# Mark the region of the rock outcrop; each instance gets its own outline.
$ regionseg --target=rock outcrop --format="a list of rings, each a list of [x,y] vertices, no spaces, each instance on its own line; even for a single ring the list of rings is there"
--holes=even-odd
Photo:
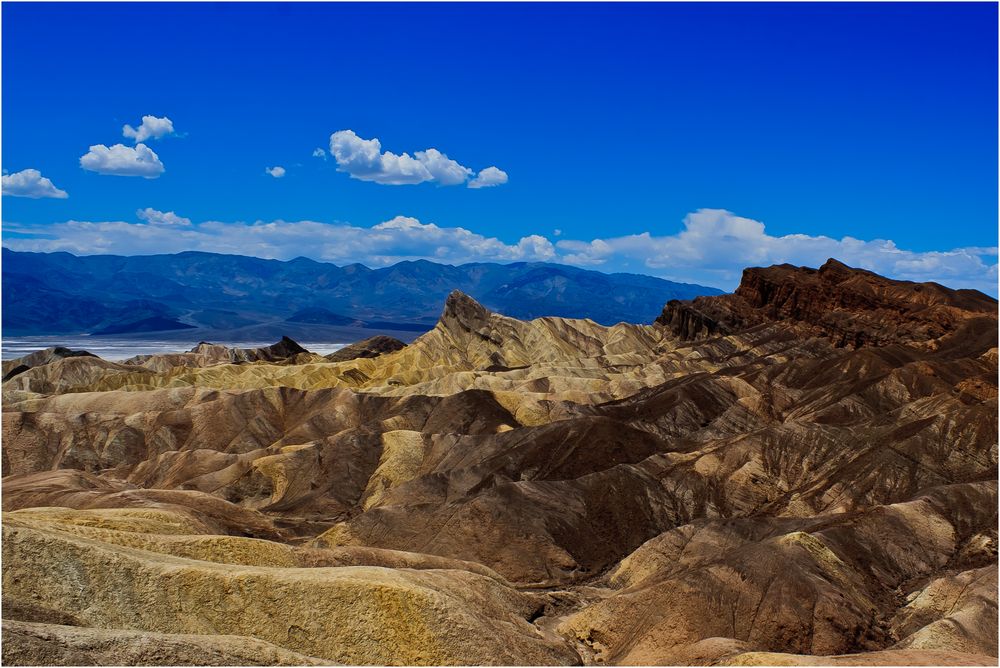
[[[113,629],[82,628],[71,626],[13,621],[3,621],[2,659],[5,665],[36,665],[40,666],[75,665],[139,665],[268,666],[337,665],[332,662],[306,656],[248,636],[173,634]]]
[[[332,362],[339,362],[362,358],[374,358],[384,354],[400,350],[406,346],[404,342],[389,336],[380,335],[371,337],[347,346],[333,353],[326,355],[326,359]]]
[[[201,368],[225,364],[235,364],[259,362],[280,363],[302,363],[315,360],[320,356],[314,356],[289,337],[285,336],[275,344],[258,348],[236,348],[202,342],[186,353],[170,354],[141,355],[125,360],[125,364],[135,365],[160,372],[168,371],[176,367],[190,367]]]
[[[801,332],[829,338],[836,346],[856,347],[932,341],[957,330],[969,320],[996,315],[996,301],[974,290],[952,290],[935,283],[914,283],[890,280],[868,271],[851,268],[831,258],[818,270],[788,265],[746,269],[737,291],[731,295],[700,297],[690,302],[670,301],[656,322],[686,340],[718,334],[728,334],[753,327],[776,322],[796,324]]]
[[[80,351],[58,346],[37,351],[22,357],[3,361],[2,366],[2,381],[6,382],[15,376],[37,366],[42,366],[58,360],[73,357],[97,357],[87,351]]]

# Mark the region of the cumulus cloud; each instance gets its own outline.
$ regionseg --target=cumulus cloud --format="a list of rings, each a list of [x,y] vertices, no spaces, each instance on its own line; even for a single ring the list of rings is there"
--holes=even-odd
[[[468,188],[477,188],[498,186],[508,182],[508,175],[503,171],[494,166],[482,169],[477,176],[468,183]]]
[[[344,130],[333,133],[330,138],[330,153],[337,162],[339,171],[347,172],[352,178],[391,185],[415,184],[430,180],[430,173],[419,161],[405,153],[398,155],[388,152],[383,153],[378,139],[364,140],[351,130]]]
[[[181,217],[172,211],[168,212],[163,212],[150,208],[137,210],[136,214],[138,218],[152,225],[175,226],[189,226],[193,223],[189,218]]]
[[[149,179],[157,178],[165,169],[157,154],[144,144],[139,143],[134,148],[119,144],[109,147],[102,144],[90,146],[89,152],[80,158],[80,164],[82,168],[105,175],[130,176],[139,176]]]
[[[326,161],[327,155],[326,151],[322,148],[317,147],[313,150],[312,155],[314,157],[320,158]]]
[[[905,250],[889,240],[866,240],[797,234],[770,236],[761,222],[716,209],[703,209],[687,215],[678,233],[660,236],[647,233],[587,240],[559,237],[555,242],[541,235],[528,235],[513,244],[460,227],[443,227],[401,215],[370,227],[309,221],[233,222],[209,221],[195,224],[174,214],[145,209],[138,214],[145,223],[70,221],[33,229],[5,223],[5,230],[18,233],[3,244],[16,250],[132,254],[145,254],[194,250],[252,255],[286,260],[302,255],[339,264],[357,262],[379,267],[403,260],[427,259],[452,264],[476,261],[550,261],[611,271],[642,273],[734,290],[745,267],[787,263],[817,267],[831,257],[893,278],[917,281],[934,281],[956,288],[974,288],[995,295],[997,291],[997,247],[972,247],[924,252]]]
[[[136,144],[141,143],[149,139],[157,139],[174,132],[172,121],[166,117],[161,118],[150,115],[146,115],[142,117],[142,122],[138,128],[134,128],[128,124],[124,125],[122,133],[124,137],[133,139]]]
[[[457,185],[463,183],[473,174],[472,170],[461,165],[436,149],[430,148],[424,151],[415,152],[416,159],[426,168],[431,180],[443,185]]]
[[[265,168],[265,172],[275,178],[281,178],[286,175],[286,170],[280,166],[271,167]]]
[[[952,287],[970,287],[996,295],[997,267],[997,248],[962,248],[939,251],[919,252],[900,249],[893,241],[884,239],[862,240],[847,236],[839,239],[801,234],[774,236],[767,234],[763,223],[719,209],[702,209],[685,216],[682,230],[676,234],[661,237],[646,233],[586,241],[564,239],[555,243],[560,256],[567,263],[604,269],[637,271],[729,289],[735,288],[745,267],[784,263],[816,267],[832,257],[853,266],[870,270],[896,279],[939,282]]]
[[[443,228],[431,223],[423,223],[412,217],[398,216],[390,220],[373,226],[368,238],[377,242],[377,247],[390,251],[381,254],[377,264],[386,264],[403,259],[428,259],[445,262],[488,261],[548,261],[555,258],[555,249],[548,240],[536,235],[524,237],[515,244],[507,244],[494,237],[486,237],[463,228]]]
[[[405,152],[398,155],[389,151],[384,151],[378,138],[364,139],[351,130],[342,130],[332,134],[330,138],[330,155],[334,157],[340,171],[345,172],[355,179],[374,182],[385,185],[410,185],[428,182],[433,182],[443,185],[457,185],[467,182],[473,175],[475,171],[462,165],[437,149],[433,148],[414,152],[413,157]],[[503,180],[487,185],[497,185],[507,180],[507,175],[493,166],[482,171],[493,170],[503,175]],[[497,178],[491,171],[490,178]]]
[[[2,179],[2,194],[12,196],[36,199],[43,198],[51,198],[64,199],[68,198],[68,194],[54,185],[51,180],[41,175],[40,171],[33,169],[26,169],[13,174],[3,174]]]

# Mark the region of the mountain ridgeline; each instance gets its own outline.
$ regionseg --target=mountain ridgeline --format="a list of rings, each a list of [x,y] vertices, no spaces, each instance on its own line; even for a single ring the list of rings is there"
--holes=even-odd
[[[165,255],[128,257],[107,255],[77,257],[68,253],[24,253],[3,249],[3,330],[6,335],[91,334],[136,334],[148,332],[181,332],[185,337],[219,338],[218,332],[241,333],[249,337],[308,336],[311,332],[326,331],[361,339],[365,330],[398,332],[401,339],[432,328],[445,298],[453,288],[465,292],[498,313],[523,319],[546,316],[589,318],[601,324],[653,321],[668,300],[720,294],[718,289],[632,274],[606,274],[562,265],[537,263],[443,265],[427,261],[403,262],[377,270],[358,264],[341,266],[300,258],[285,262],[251,257],[193,252]]]

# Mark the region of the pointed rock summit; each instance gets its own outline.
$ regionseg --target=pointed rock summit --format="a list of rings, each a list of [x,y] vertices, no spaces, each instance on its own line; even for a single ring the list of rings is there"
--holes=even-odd
[[[470,330],[483,326],[489,319],[492,312],[473,298],[461,291],[456,289],[451,292],[447,297],[441,317],[441,321],[455,322]]]
[[[477,301],[468,295],[458,290],[453,290],[448,296],[439,322],[438,327],[459,336],[470,333],[483,340],[494,345],[499,346],[503,344],[504,337],[499,331],[501,323],[508,319],[493,313]]]
[[[282,336],[280,341],[268,347],[257,349],[260,353],[272,355],[276,357],[290,357],[297,354],[309,352],[295,341],[287,336]]]

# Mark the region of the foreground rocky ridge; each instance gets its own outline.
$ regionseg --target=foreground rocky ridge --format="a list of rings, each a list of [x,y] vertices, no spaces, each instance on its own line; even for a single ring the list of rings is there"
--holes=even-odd
[[[825,663],[996,664],[997,304],[981,293],[893,281],[831,261],[818,270],[785,266],[748,270],[736,294],[669,303],[655,325],[614,325],[553,318],[523,322],[491,313],[466,295],[453,292],[436,327],[407,346],[385,340],[361,345],[352,359],[324,359],[287,342],[249,354],[210,346],[116,364],[88,356],[42,356],[4,383],[3,456],[4,558],[5,661],[80,660],[80,634],[93,632],[92,658],[105,663],[115,652],[147,662],[148,634],[172,634],[177,663],[235,660],[249,643],[271,643],[267,662],[732,664]],[[112,604],[104,590],[123,591]]]

